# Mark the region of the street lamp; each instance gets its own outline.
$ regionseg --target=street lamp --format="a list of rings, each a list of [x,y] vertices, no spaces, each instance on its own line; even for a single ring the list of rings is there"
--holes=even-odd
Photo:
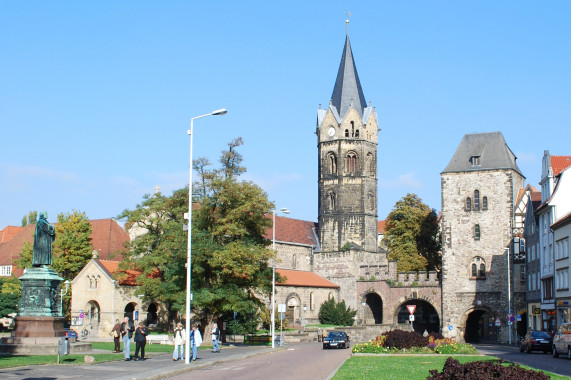
[[[270,326],[272,341],[272,348],[275,348],[275,288],[275,227],[276,223],[275,221],[276,213],[280,212],[285,214],[289,214],[290,212],[286,207],[281,209],[272,209],[273,217],[273,241],[272,248],[274,255],[272,273],[272,289],[271,322],[271,326]],[[281,345],[281,339],[280,342]]]
[[[223,115],[227,113],[227,109],[219,109],[206,114],[191,118],[190,124],[190,128],[187,132],[190,137],[190,151],[189,174],[189,185],[188,214],[186,215],[188,222],[187,257],[187,261],[186,265],[187,273],[186,296],[186,306],[185,310],[186,316],[186,322],[185,324],[187,335],[190,331],[191,296],[191,238],[192,204],[192,184],[193,164],[192,160],[193,134],[193,123],[195,119],[216,115]],[[190,364],[190,358],[189,351],[191,350],[185,349],[185,364]]]
[[[63,288],[64,287],[60,288],[60,308],[61,316],[63,316],[63,296],[67,295],[68,289],[69,291],[70,281],[68,280],[67,279],[64,283],[65,289],[65,293]]]

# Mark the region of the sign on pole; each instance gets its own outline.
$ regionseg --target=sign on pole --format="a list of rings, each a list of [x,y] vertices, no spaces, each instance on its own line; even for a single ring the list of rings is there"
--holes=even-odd
[[[286,311],[286,304],[278,304],[278,312],[283,313],[281,312],[285,313]]]
[[[413,315],[415,311],[416,307],[416,305],[407,305],[407,308],[410,314]]]

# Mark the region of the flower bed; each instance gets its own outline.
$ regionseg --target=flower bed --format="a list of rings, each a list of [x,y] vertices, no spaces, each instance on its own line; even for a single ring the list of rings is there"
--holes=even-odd
[[[382,334],[369,342],[355,345],[352,350],[353,353],[392,354],[443,354],[447,355],[454,354],[477,354],[477,350],[472,345],[456,343],[453,339],[448,338],[444,338],[439,334],[433,334],[425,337],[418,333],[414,332],[407,332],[400,330],[393,330]]]

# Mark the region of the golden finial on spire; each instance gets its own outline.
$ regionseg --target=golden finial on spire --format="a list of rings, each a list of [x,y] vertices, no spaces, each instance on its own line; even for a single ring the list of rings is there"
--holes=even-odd
[[[350,11],[346,11],[348,12],[345,12],[346,18],[347,16],[346,21],[346,33],[348,36],[348,28],[349,22],[349,18],[351,15]]]

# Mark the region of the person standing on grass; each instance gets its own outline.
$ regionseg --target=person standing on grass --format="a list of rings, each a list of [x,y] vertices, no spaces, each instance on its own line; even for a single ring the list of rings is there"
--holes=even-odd
[[[123,342],[124,346],[123,352],[124,354],[125,361],[129,361],[130,359],[130,340],[132,336],[134,329],[134,325],[130,322],[129,317],[126,316],[123,323],[122,323],[120,328]]]
[[[148,331],[144,326],[143,322],[139,322],[139,324],[135,332],[135,335],[134,340],[136,345],[136,349],[134,359],[135,361],[139,360],[139,349],[141,353],[140,360],[144,360],[145,353],[146,337],[148,335]]]
[[[200,332],[197,328],[197,324],[192,324],[192,330],[191,330],[189,342],[192,349],[192,361],[195,361],[197,358],[197,352],[198,348],[202,343],[202,337]]]
[[[183,327],[182,323],[178,322],[176,326],[174,333],[174,342],[173,361],[176,361],[180,359],[184,358],[185,342],[186,332]],[[179,352],[180,349],[180,354]]]
[[[112,330],[111,329],[111,334],[114,340],[114,353],[118,353],[121,351],[120,348],[121,327],[121,324],[120,324],[118,319],[117,319],[115,324]]]
[[[212,333],[213,353],[219,353],[221,350],[219,344],[220,333],[220,329],[218,327],[217,323],[214,323],[213,326]]]

